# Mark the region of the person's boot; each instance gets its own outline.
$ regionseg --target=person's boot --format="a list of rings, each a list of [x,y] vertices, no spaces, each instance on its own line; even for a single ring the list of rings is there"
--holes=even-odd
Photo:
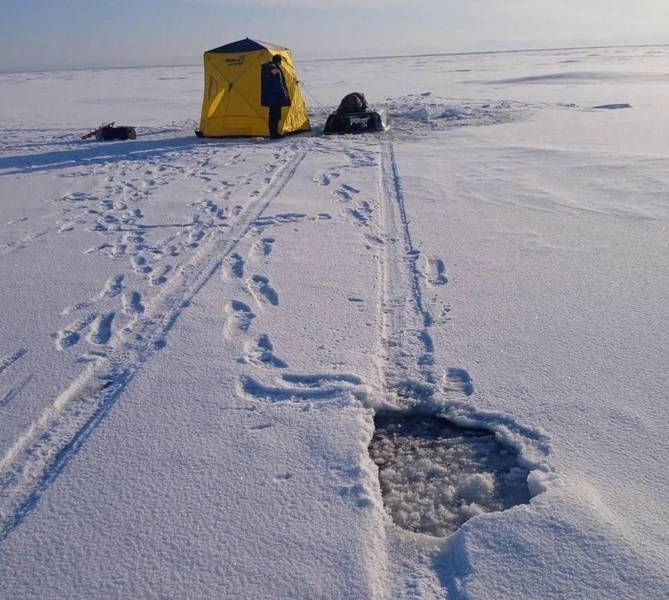
[[[279,133],[278,129],[278,125],[277,127],[272,127],[270,130],[270,139],[280,139],[286,136],[283,136],[285,135]]]

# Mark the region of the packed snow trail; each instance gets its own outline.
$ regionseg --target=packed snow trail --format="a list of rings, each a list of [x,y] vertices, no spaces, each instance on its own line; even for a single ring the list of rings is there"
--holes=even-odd
[[[227,231],[216,230],[209,241],[200,248],[134,320],[109,341],[109,351],[107,355],[89,366],[42,414],[20,438],[0,461],[0,541],[6,538],[38,502],[41,495],[60,473],[112,407],[129,382],[152,356],[166,345],[165,338],[182,312],[223,263],[291,178],[305,156],[305,152],[295,152],[287,162],[273,172],[264,191],[248,202]]]

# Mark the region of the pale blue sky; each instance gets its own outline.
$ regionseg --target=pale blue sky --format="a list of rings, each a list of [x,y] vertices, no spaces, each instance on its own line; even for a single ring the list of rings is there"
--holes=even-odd
[[[660,44],[669,43],[669,0],[289,0],[281,2],[272,0],[101,0],[0,0],[0,71],[47,68],[198,63],[204,50],[249,36],[291,48],[297,59],[531,48],[587,45]]]

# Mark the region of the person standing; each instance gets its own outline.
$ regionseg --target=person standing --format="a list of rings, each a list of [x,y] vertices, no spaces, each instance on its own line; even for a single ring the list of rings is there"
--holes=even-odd
[[[282,107],[291,105],[290,97],[288,93],[284,75],[281,66],[282,58],[280,54],[275,54],[270,62],[264,63],[261,68],[261,105],[269,108],[268,125],[270,139],[276,139],[284,137],[279,131],[279,123],[281,119],[281,115]]]

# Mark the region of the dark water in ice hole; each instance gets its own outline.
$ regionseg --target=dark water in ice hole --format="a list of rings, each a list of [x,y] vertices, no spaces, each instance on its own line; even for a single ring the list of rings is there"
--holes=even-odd
[[[441,416],[399,412],[382,412],[375,416],[375,432],[369,446],[370,456],[378,467],[380,483],[384,504],[396,525],[411,531],[441,537],[451,534],[470,518],[478,514],[506,510],[516,505],[529,503],[530,497],[527,481],[528,471],[518,466],[518,457],[515,451],[500,444],[490,430],[459,427]]]

